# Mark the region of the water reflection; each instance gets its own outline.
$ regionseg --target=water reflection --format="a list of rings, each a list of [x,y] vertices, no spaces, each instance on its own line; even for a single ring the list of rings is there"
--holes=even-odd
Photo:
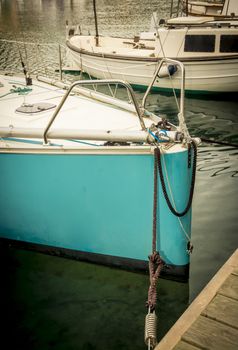
[[[208,172],[210,177],[225,175],[226,176],[237,177],[238,173],[238,169],[237,158],[238,154],[237,149],[232,148],[220,147],[205,147],[205,150],[201,149],[198,154],[197,171],[202,172]]]
[[[4,334],[7,338],[9,347],[22,347],[26,350],[47,350],[53,347],[57,349],[115,349],[119,348],[130,349],[145,349],[144,340],[144,318],[147,311],[145,305],[149,282],[149,276],[145,275],[127,272],[45,255],[0,246],[0,261],[2,281],[1,298],[3,314],[7,315],[4,321]],[[183,284],[159,279],[157,314],[159,318],[158,329],[158,339],[164,335],[188,305],[189,290],[187,282]],[[14,333],[14,337],[9,336]]]

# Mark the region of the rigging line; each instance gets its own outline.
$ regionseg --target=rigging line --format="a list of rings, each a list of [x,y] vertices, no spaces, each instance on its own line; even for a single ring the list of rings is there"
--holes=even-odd
[[[176,58],[177,58],[179,53],[181,49],[183,44],[184,44],[186,35],[187,35],[189,28],[187,27],[185,34],[182,40],[179,48],[177,52]]]
[[[163,58],[166,58],[162,42],[160,36],[156,23],[154,16],[154,12],[152,15],[154,21],[155,27],[160,44],[162,53],[163,54]],[[178,111],[179,111],[179,105],[177,97],[175,91],[174,86],[173,84],[171,75],[169,74],[169,77],[173,92],[173,93],[176,103]],[[168,70],[168,64],[166,61],[165,64]],[[169,70],[167,71],[169,72]]]
[[[113,90],[110,85],[111,84],[107,84],[112,97],[114,97],[115,99],[117,91],[117,87],[118,85],[116,84],[114,92],[113,91]],[[111,73],[111,71],[110,71],[105,58],[104,53],[102,53],[102,58],[103,56],[105,66],[109,75],[112,80],[113,78],[113,77]],[[107,79],[106,73],[107,72],[103,71],[104,78]],[[91,80],[91,77],[89,73],[88,74],[90,77]],[[96,89],[95,91],[97,91]]]
[[[104,53],[102,53],[102,56],[104,60],[104,65],[105,63],[106,68],[111,79],[113,79],[111,72],[109,69],[108,65],[105,58]],[[116,91],[116,89],[114,93],[109,83],[108,86],[110,92],[113,98],[114,97],[115,97]],[[106,79],[106,74],[104,71],[104,76]]]
[[[231,147],[238,148],[238,144],[236,144],[224,141],[217,141],[201,137],[202,138],[200,138],[202,142],[210,143],[215,144],[221,145],[223,146],[227,146]]]
[[[132,103],[131,97],[129,92],[127,88],[126,90],[129,104],[130,103]],[[124,81],[127,81],[127,79],[124,73],[125,72],[122,73]],[[128,66],[129,67],[125,67],[124,71],[128,68],[130,67]],[[132,67],[133,69],[133,66]]]
[[[85,70],[86,74],[88,74],[90,80],[94,80],[93,79],[89,72],[87,68],[85,69],[87,70],[83,69]],[[97,92],[97,86],[94,84],[92,84],[93,88],[94,91]]]

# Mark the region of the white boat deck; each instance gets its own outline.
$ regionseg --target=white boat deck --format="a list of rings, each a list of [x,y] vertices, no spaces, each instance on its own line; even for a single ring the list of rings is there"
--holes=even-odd
[[[75,36],[70,39],[70,44],[78,48],[82,47],[85,51],[91,52],[95,54],[107,54],[129,56],[127,57],[134,56],[142,57],[146,56],[153,55],[155,50],[154,40],[142,40],[138,43],[131,39],[119,38],[99,37],[99,46],[96,46],[94,38],[85,37],[81,36]]]
[[[65,90],[36,81],[33,81],[33,85],[28,87],[31,91],[24,95],[17,93],[9,93],[13,86],[17,87],[26,88],[24,78],[20,78],[16,79],[8,76],[1,76],[0,97],[1,114],[0,123],[1,128],[9,128],[42,129],[42,135],[55,110],[55,108],[35,113],[23,113],[15,111],[23,105],[33,105],[36,103],[48,103],[52,104],[56,107],[60,102],[65,93]],[[123,110],[121,107],[116,108],[102,102],[94,100],[90,98],[72,93],[66,101],[54,122],[50,131],[71,129],[95,130],[141,130],[139,119],[135,112]],[[148,127],[154,122],[149,118],[144,118],[145,125]]]

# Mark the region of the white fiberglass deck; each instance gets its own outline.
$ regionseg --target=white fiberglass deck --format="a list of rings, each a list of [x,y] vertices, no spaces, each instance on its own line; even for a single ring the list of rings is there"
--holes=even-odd
[[[26,89],[24,78],[15,78],[8,76],[0,76],[0,101],[1,109],[0,124],[1,128],[8,128],[12,129],[17,128],[32,129],[42,129],[42,136],[44,130],[65,93],[63,89],[43,83],[35,80],[32,85],[27,87],[30,91],[25,94],[20,94],[16,92],[12,92],[12,89],[21,88]],[[141,130],[139,119],[137,115],[134,111],[128,111],[121,108],[113,107],[109,104],[94,100],[90,98],[72,93],[66,101],[54,122],[50,131],[59,130],[75,129],[86,130],[102,130],[106,131],[119,130],[124,131]],[[23,105],[33,105],[37,103],[49,103],[56,106],[48,110],[35,113],[23,113],[15,111]],[[149,127],[153,121],[149,118],[144,118],[145,125]],[[116,99],[108,98],[113,101]]]

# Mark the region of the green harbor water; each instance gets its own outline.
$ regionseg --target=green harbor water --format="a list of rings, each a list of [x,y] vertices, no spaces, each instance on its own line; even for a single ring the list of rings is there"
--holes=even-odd
[[[60,258],[0,245],[1,286],[0,291],[2,324],[1,329],[1,348],[6,349],[21,348],[25,350],[58,350],[145,349],[144,340],[144,320],[146,312],[145,304],[149,283],[149,276]],[[193,205],[192,238],[194,249],[192,254],[189,283],[180,283],[160,279],[158,285],[158,340],[166,333],[181,314],[238,246],[237,199],[238,153],[235,147],[204,143],[199,147],[196,184]],[[80,23],[83,33],[94,33],[92,0],[0,0],[0,39],[27,41],[41,44],[52,43],[65,43],[65,21]],[[226,96],[186,97],[185,102],[186,121],[191,135],[238,145],[238,107],[237,96]],[[152,12],[158,10],[160,18],[167,18],[170,8],[170,2],[163,0],[123,0],[119,1],[97,0],[99,33],[103,34],[131,36],[148,29]],[[172,95],[155,93],[148,98],[148,108],[166,116],[170,121],[175,123],[176,106]],[[0,41],[0,69],[7,69],[13,67],[19,53],[12,50],[12,46]],[[139,99],[144,95],[141,91],[135,91]],[[48,49],[48,55],[53,57],[53,49]],[[20,46],[24,57],[24,47]]]

